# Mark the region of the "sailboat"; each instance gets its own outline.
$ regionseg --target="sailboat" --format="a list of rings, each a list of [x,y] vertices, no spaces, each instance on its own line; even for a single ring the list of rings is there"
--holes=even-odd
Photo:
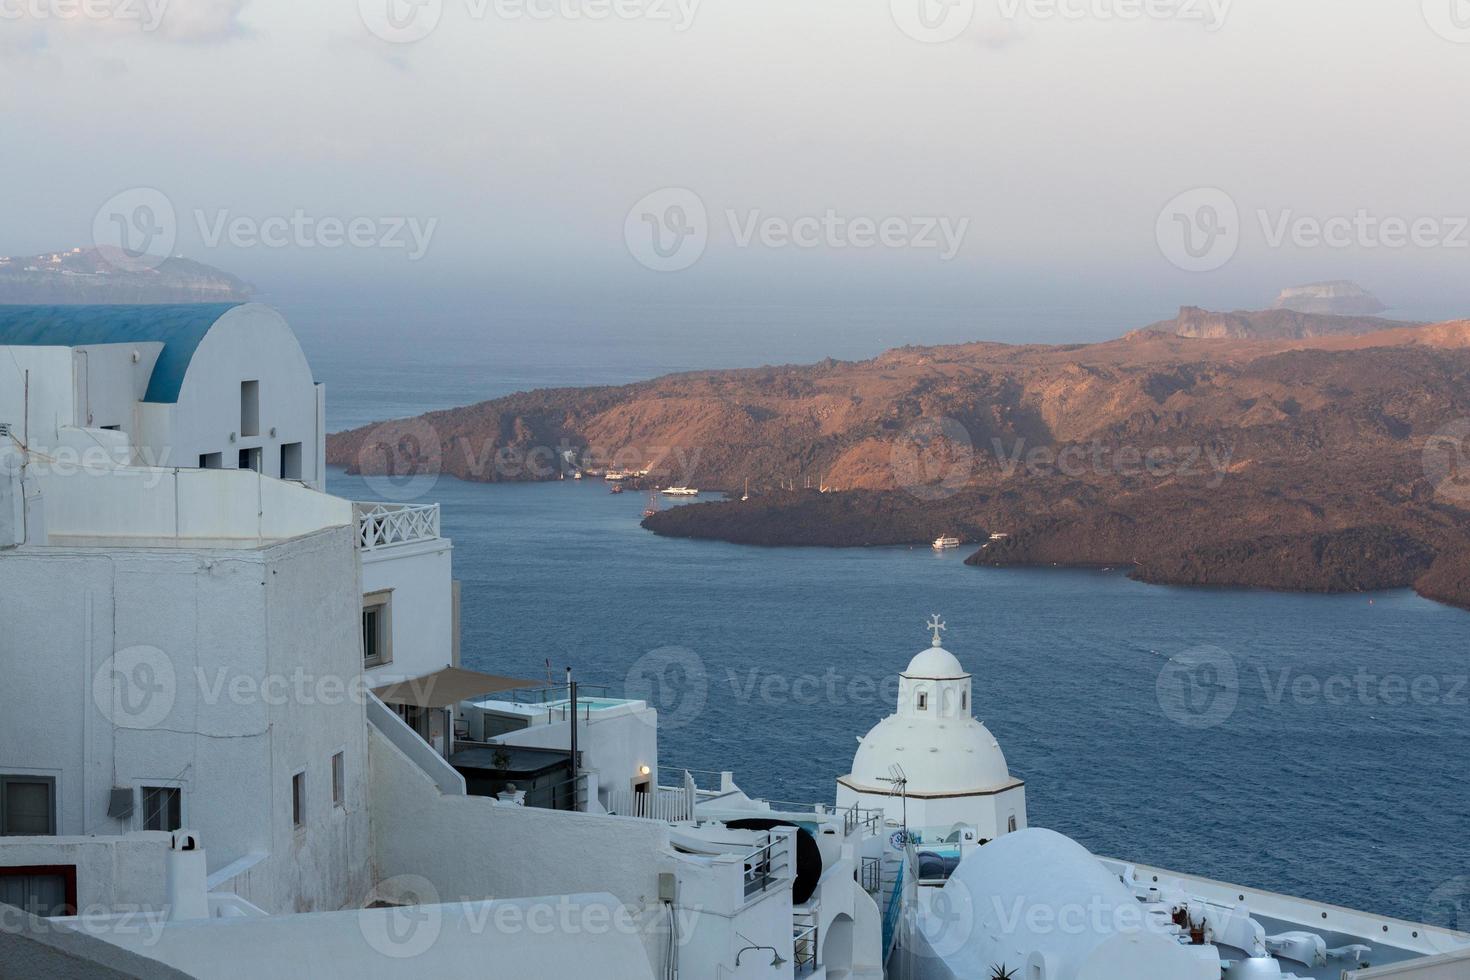
[[[643,514],[643,518],[649,518],[659,513],[659,504],[658,495],[655,491],[650,491],[648,497],[648,502]]]
[[[750,499],[748,477],[745,481],[744,493],[740,500],[747,503]]]

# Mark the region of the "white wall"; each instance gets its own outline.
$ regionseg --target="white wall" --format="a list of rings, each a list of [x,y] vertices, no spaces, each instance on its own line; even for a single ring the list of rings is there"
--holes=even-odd
[[[650,772],[648,779],[656,783],[658,770],[657,712],[645,706],[640,708],[615,708],[602,711],[578,712],[578,746],[584,770],[595,770],[599,775],[599,789],[603,794],[612,789],[629,790],[641,777],[640,768],[647,765]],[[570,722],[558,722],[551,724],[540,724],[496,737],[493,741],[514,745],[567,750],[570,744]]]
[[[106,816],[110,788],[148,783],[183,787],[184,824],[200,833],[214,870],[255,852],[271,856],[250,873],[246,898],[273,912],[341,907],[359,900],[369,885],[365,722],[362,700],[347,693],[360,672],[360,593],[352,530],[342,527],[255,551],[133,551],[122,549],[18,549],[0,558],[0,673],[6,678],[5,709],[0,715],[0,772],[32,772],[57,777],[59,831],[67,835],[116,834],[133,828]],[[122,684],[137,712],[119,711],[112,690],[113,653],[141,648],[161,651],[142,655],[153,676],[124,671]],[[304,768],[308,775],[307,823],[303,830],[292,829],[290,774]],[[347,807],[330,804],[330,757],[338,750],[346,752]],[[149,701],[126,678],[156,690]]]
[[[371,686],[378,687],[397,679],[421,677],[451,665],[453,657],[453,624],[452,542],[439,538],[361,552],[363,594],[391,590],[392,662],[368,671]]]
[[[264,305],[248,304],[228,310],[212,327],[197,348],[184,379],[177,403],[162,411],[150,406],[140,411],[139,443],[148,447],[156,465],[196,467],[201,454],[222,452],[224,468],[237,468],[240,449],[261,448],[263,473],[280,476],[280,446],[300,442],[303,448],[303,478],[319,489],[323,488],[321,397],[297,338],[280,313]],[[243,381],[259,381],[259,436],[245,436],[241,430],[240,388]]]
[[[77,866],[77,903],[79,912],[109,910],[130,905],[139,911],[160,911],[167,902],[166,867],[171,835],[164,833],[138,833],[122,837],[0,837],[0,867],[71,865]]]
[[[0,363],[6,364],[0,383],[0,421],[13,425],[16,438],[21,438],[27,428],[25,375],[29,371],[29,439],[32,444],[42,446],[56,444],[59,427],[76,425],[72,371],[72,351],[68,348],[50,347],[0,346]]]
[[[131,435],[138,430],[134,407],[145,396],[154,366],[163,348],[162,342],[98,345],[75,348],[73,352],[73,376],[75,380],[75,424],[80,427],[102,428],[115,427]]]

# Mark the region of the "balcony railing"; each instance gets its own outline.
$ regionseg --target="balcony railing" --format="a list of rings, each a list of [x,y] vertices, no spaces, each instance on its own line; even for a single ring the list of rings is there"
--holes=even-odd
[[[774,887],[782,884],[790,877],[786,844],[767,833],[767,843],[744,857],[744,893],[747,900],[761,894]]]
[[[421,505],[406,505],[375,503],[353,503],[358,545],[362,551],[373,551],[398,545],[440,538],[440,508],[439,504]]]

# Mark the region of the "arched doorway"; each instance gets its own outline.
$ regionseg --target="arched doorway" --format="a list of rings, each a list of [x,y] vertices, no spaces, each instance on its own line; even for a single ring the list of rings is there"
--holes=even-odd
[[[826,968],[828,980],[843,980],[851,973],[853,954],[854,926],[853,919],[845,914],[839,914],[827,929],[827,933],[821,943],[822,955],[821,962]]]

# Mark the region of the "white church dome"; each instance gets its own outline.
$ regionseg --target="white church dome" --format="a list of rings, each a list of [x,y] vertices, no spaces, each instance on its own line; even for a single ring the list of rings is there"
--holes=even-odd
[[[983,724],[968,716],[935,722],[899,715],[891,715],[880,722],[864,737],[854,758],[850,781],[865,788],[886,791],[892,789],[893,765],[901,767],[909,794],[962,794],[996,789],[1012,782],[1004,755],[994,736]]]
[[[908,667],[903,673],[903,677],[913,679],[942,679],[947,680],[965,678],[970,676],[955,656],[940,646],[935,645],[925,649],[913,657]]]

